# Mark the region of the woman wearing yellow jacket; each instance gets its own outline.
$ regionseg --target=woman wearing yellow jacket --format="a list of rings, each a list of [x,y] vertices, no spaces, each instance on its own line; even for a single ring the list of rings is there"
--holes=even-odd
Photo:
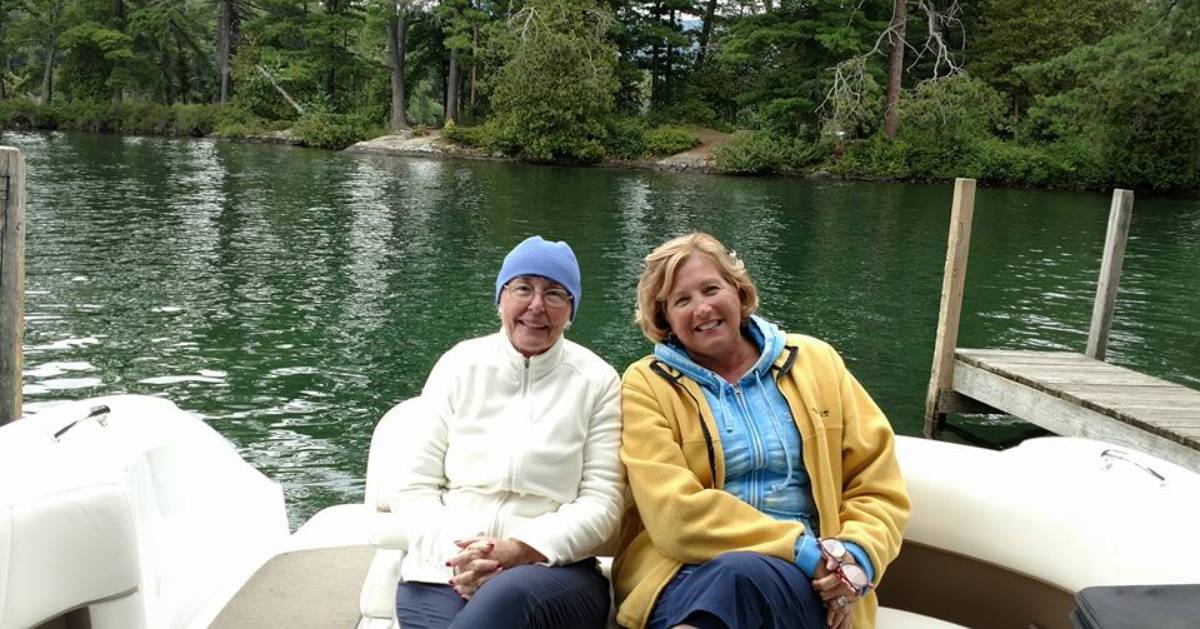
[[[877,603],[873,590],[899,549],[910,506],[894,453],[894,436],[888,421],[830,346],[810,337],[786,333],[754,314],[758,294],[742,263],[711,235],[695,233],[666,242],[647,256],[638,288],[637,323],[655,344],[655,353],[631,365],[623,376],[622,456],[634,502],[627,506],[613,575],[621,625],[632,627],[873,627]]]

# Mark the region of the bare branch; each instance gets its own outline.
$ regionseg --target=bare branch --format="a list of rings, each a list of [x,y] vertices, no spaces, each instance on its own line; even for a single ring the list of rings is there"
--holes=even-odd
[[[962,34],[963,44],[965,48],[965,31],[960,17],[962,10],[958,0],[953,0],[942,10],[938,10],[930,0],[917,0],[916,5],[926,16],[928,35],[920,50],[914,47],[915,57],[907,69],[910,70],[927,55],[933,55],[933,75],[929,80],[936,80],[954,75],[961,71],[962,65],[955,61],[952,51],[945,38],[945,32],[956,27]]]
[[[867,63],[873,56],[885,54],[885,42],[888,47],[903,44],[913,51],[913,58],[905,71],[910,71],[929,55],[933,57],[932,76],[925,80],[940,80],[961,72],[962,64],[954,58],[962,49],[953,51],[944,34],[952,29],[958,29],[965,49],[966,37],[961,19],[962,9],[958,0],[949,0],[942,9],[936,7],[933,0],[910,0],[925,16],[929,34],[919,48],[903,39],[901,25],[893,21],[879,34],[869,51],[840,63],[830,69],[833,73],[833,81],[817,111],[823,116],[825,131],[837,133],[854,126],[854,121],[864,118],[867,113],[867,90],[866,73]]]
[[[516,29],[522,44],[526,42],[531,30],[537,26],[544,26],[535,6],[526,6],[512,16],[509,21],[510,26]]]

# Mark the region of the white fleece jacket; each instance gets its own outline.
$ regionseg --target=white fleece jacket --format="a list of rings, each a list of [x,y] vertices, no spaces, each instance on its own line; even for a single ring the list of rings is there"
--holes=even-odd
[[[445,353],[433,368],[420,397],[427,410],[416,415],[400,453],[403,470],[395,480],[389,500],[393,521],[407,542],[407,552],[400,569],[404,581],[444,583],[453,575],[444,562],[459,551],[453,541],[479,534],[519,539],[548,557],[548,565],[560,565],[584,559],[615,532],[622,509],[624,476],[619,458],[620,438],[619,378],[613,368],[588,349],[561,337],[548,351],[528,359],[515,350],[502,332],[462,342]]]

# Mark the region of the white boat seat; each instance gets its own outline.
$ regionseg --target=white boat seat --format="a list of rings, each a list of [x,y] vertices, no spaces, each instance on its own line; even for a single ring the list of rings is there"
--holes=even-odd
[[[1069,614],[1079,589],[1096,585],[1200,583],[1200,544],[1193,543],[1195,522],[1200,515],[1200,478],[1195,474],[1144,454],[1126,453],[1133,463],[1102,454],[1114,446],[1092,440],[1056,437],[1030,440],[1007,451],[992,451],[961,445],[897,436],[897,454],[913,506],[901,554],[891,566],[879,590],[881,604],[954,620],[966,625],[1070,627]],[[1148,518],[1150,539],[1166,541],[1167,552],[1147,552],[1130,537],[1140,531],[1137,518]]]
[[[202,626],[207,608],[220,604],[263,562],[281,548],[289,536],[281,489],[242,460],[232,446],[204,422],[160,398],[122,395],[65,403],[0,428],[0,478],[21,480],[0,483],[0,629],[28,628],[43,623],[126,629]]]
[[[33,627],[77,609],[90,608],[90,624],[94,629],[145,626],[138,591],[140,572],[132,506],[126,488],[119,483],[102,481],[86,486],[77,486],[65,491],[0,505],[0,538],[7,542],[0,545],[0,574],[5,575],[7,596],[0,597],[0,629]],[[113,615],[101,612],[101,607],[125,609],[118,623],[104,622]],[[142,622],[129,625],[129,618],[139,618]]]
[[[400,578],[400,566],[404,556],[404,549],[389,543],[386,519],[391,516],[387,499],[381,487],[385,479],[398,474],[399,458],[393,451],[405,438],[404,425],[408,418],[422,410],[421,398],[417,397],[401,402],[388,411],[380,420],[374,430],[368,456],[364,501],[368,508],[375,511],[378,518],[370,533],[372,542],[376,544],[377,549],[364,582],[359,601],[362,618],[358,628],[399,626],[395,623],[395,594]]]

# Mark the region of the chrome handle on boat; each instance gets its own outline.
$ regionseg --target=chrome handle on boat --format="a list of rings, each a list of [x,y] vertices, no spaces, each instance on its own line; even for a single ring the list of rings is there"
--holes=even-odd
[[[105,405],[98,405],[93,407],[89,410],[88,414],[67,424],[54,433],[51,438],[55,441],[60,441],[62,436],[71,429],[81,422],[95,418],[98,424],[102,426],[107,426],[106,416],[110,411],[109,407]]]
[[[1104,469],[1107,470],[1111,468],[1114,460],[1122,461],[1133,465],[1157,479],[1161,486],[1166,486],[1167,482],[1165,476],[1148,466],[1130,457],[1126,451],[1115,448],[1108,448],[1101,452],[1100,456],[1104,461]]]

